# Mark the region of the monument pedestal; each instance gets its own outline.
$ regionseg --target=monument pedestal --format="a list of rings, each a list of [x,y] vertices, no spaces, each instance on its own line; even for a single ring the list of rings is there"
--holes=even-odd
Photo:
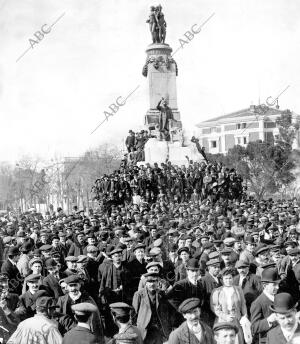
[[[187,155],[190,160],[201,162],[203,159],[193,144],[187,147],[182,147],[179,142],[160,141],[155,138],[150,138],[147,142],[144,149],[145,155],[145,161],[137,164],[139,165],[148,163],[152,166],[155,162],[159,164],[164,163],[168,160],[175,165],[188,165],[188,161],[186,157]]]
[[[143,69],[143,75],[149,79],[149,93],[150,107],[145,117],[145,125],[154,135],[158,137],[156,131],[154,134],[151,130],[158,131],[159,123],[159,111],[157,110],[157,106],[162,97],[166,99],[169,107],[172,111],[173,120],[169,123],[170,129],[170,133],[173,141],[180,141],[181,137],[182,123],[180,120],[180,114],[177,105],[176,77],[178,73],[177,64],[171,55],[172,49],[168,44],[158,43],[149,45],[146,50],[147,56],[146,62]]]

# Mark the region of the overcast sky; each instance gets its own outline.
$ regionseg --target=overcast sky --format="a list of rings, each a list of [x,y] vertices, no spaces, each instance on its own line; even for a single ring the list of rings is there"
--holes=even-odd
[[[0,0],[0,112],[1,124],[0,147],[0,161],[14,161],[27,153],[48,159],[55,155],[76,157],[88,149],[105,142],[112,142],[119,145],[129,129],[141,129],[149,105],[147,81],[141,74],[146,57],[145,50],[151,42],[149,27],[145,22],[149,13],[149,6],[161,3],[167,24],[167,42],[175,51],[179,46],[179,39],[185,39],[184,34],[195,24],[201,25],[210,15],[215,14],[202,28],[201,32],[174,55],[179,69],[177,80],[178,105],[185,129],[191,130],[195,124],[213,117],[248,107],[252,103],[264,102],[268,96],[275,96],[289,84],[289,89],[280,98],[280,106],[300,113],[300,23],[299,19],[300,2],[296,0],[191,0],[187,1],[177,0],[156,2],[145,0]],[[91,135],[91,133],[104,118],[104,111],[109,111],[109,106],[119,96],[125,97],[136,89],[119,111]],[[29,39],[36,39],[33,34],[45,24],[44,31],[55,22],[51,31],[31,49]],[[29,48],[24,56],[19,58]]]

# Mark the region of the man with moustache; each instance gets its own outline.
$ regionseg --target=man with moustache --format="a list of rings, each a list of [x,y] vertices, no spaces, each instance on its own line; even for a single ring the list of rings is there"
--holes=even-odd
[[[296,316],[297,310],[296,311],[297,304],[289,293],[280,293],[274,296],[274,305],[270,307],[274,313],[276,317],[277,322],[279,326],[277,326],[269,331],[267,335],[267,344],[274,344],[272,343],[281,344],[285,344],[289,343],[293,344],[300,343],[300,325]]]
[[[253,302],[250,309],[251,319],[251,324],[252,332],[253,336],[256,341],[255,343],[264,344],[267,342],[267,335],[270,330],[277,324],[277,320],[275,315],[270,308],[274,303],[274,298],[277,293],[279,286],[280,279],[278,274],[277,269],[272,268],[268,268],[263,270],[261,280],[263,291],[259,297]]]
[[[83,302],[87,302],[97,306],[95,302],[92,297],[90,297],[87,293],[83,291],[81,293],[81,281],[78,275],[72,275],[64,279],[66,285],[67,294],[58,298],[57,305],[59,309],[58,312],[65,315],[67,315],[73,320],[74,324],[76,320],[72,309],[72,305],[78,304]],[[100,342],[104,342],[103,329],[99,311],[93,313],[89,321],[90,328],[93,334],[97,336]],[[66,332],[71,329],[66,326],[65,330]]]
[[[180,304],[179,309],[186,321],[182,323],[179,327],[172,332],[169,337],[168,344],[214,344],[214,340],[212,331],[210,327],[200,320],[201,311],[200,307],[201,301],[197,298],[188,298]]]

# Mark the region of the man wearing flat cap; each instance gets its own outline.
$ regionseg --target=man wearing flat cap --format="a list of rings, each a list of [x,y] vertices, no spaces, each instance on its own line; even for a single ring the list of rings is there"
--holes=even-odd
[[[145,344],[162,344],[167,339],[171,329],[171,323],[170,319],[171,313],[171,307],[168,302],[163,291],[159,290],[158,285],[158,273],[153,272],[144,274],[146,280],[146,287],[134,293],[133,302],[133,307],[137,315],[137,326],[141,332]]]
[[[84,303],[80,303],[72,305],[71,308],[74,313],[74,317],[77,323],[77,326],[73,328],[65,334],[63,340],[62,344],[79,344],[83,343],[88,344],[98,344],[102,343],[99,338],[96,337],[92,332],[90,326],[90,316],[98,311],[97,306],[87,302],[82,302]]]
[[[300,343],[300,325],[296,316],[297,310],[296,311],[297,304],[289,293],[280,293],[275,296],[274,301],[274,305],[269,308],[275,313],[276,319],[279,326],[277,326],[269,331],[267,335],[267,344],[274,344],[272,343],[280,344],[295,343]]]
[[[88,295],[85,291],[81,291],[81,281],[78,275],[72,275],[64,279],[66,286],[67,294],[66,294],[58,298],[57,304],[60,313],[67,315],[74,321],[76,320],[72,308],[73,305],[81,303],[89,303],[92,305],[97,306],[96,303],[91,296]],[[90,329],[102,342],[103,338],[103,328],[98,307],[97,311],[93,312],[89,319]],[[65,330],[70,330],[66,325]]]
[[[186,321],[171,333],[169,337],[168,344],[214,344],[214,340],[212,331],[210,327],[200,320],[201,312],[201,307],[200,309],[201,301],[197,298],[189,298],[180,303],[179,309]]]
[[[109,305],[113,318],[114,321],[118,328],[118,334],[135,334],[136,338],[135,343],[138,344],[143,344],[143,341],[141,332],[138,328],[138,327],[132,325],[130,319],[130,312],[131,312],[133,308],[127,304],[122,302],[118,302]]]
[[[216,344],[235,344],[238,331],[237,327],[234,323],[230,322],[222,322],[214,325],[213,329],[214,333],[214,337],[216,341]]]
[[[53,299],[49,297],[45,296],[40,296],[36,301],[36,314],[32,317],[25,320],[20,323],[15,331],[8,341],[8,343],[13,344],[18,344],[31,343],[35,341],[39,343],[56,344],[62,344],[62,338],[60,333],[55,322],[50,319],[51,315],[51,309],[53,309]]]

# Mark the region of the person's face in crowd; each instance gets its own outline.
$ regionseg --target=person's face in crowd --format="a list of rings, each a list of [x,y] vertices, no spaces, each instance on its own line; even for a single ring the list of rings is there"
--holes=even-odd
[[[65,236],[61,236],[60,235],[59,240],[62,244],[65,244],[66,242],[66,237]]]
[[[47,235],[43,234],[42,236],[41,234],[40,240],[41,238],[41,242],[46,243],[47,241]]]
[[[223,279],[223,285],[226,287],[231,287],[233,284],[233,276],[230,274],[223,276],[222,281]]]
[[[276,313],[276,318],[278,323],[281,328],[287,331],[291,331],[295,325],[297,321],[296,316],[296,310],[291,310],[291,311],[285,314],[282,314]]]
[[[51,257],[51,252],[49,251],[42,251],[42,254],[44,257],[46,259]]]
[[[290,256],[291,260],[293,264],[297,263],[299,261],[300,255],[298,254]]]
[[[180,248],[185,246],[185,240],[183,239],[179,239],[178,242],[178,247]]]
[[[126,244],[128,250],[130,250],[133,246],[134,242],[131,240],[129,241],[127,241]]]
[[[72,284],[68,284],[66,288],[68,293],[72,296],[73,296],[73,297],[78,295],[80,291],[80,283],[70,283]]]
[[[176,254],[177,256],[176,251],[170,251],[169,253],[169,257],[171,261],[174,261],[176,258]]]
[[[276,295],[278,291],[279,287],[279,283],[277,282],[274,282],[270,283],[265,283],[264,288],[265,291],[266,289],[266,292],[272,295]]]
[[[226,254],[222,254],[221,257],[225,264],[226,265],[230,264],[230,255]]]
[[[192,244],[192,238],[191,240],[190,238],[185,241],[185,246],[190,247]]]
[[[37,280],[33,281],[27,282],[29,292],[32,294],[35,294],[39,289],[40,280]]]
[[[84,236],[85,235],[81,234],[77,236],[77,239],[79,244],[83,244],[84,242]]]
[[[49,275],[50,274],[55,274],[59,272],[59,266],[55,265],[57,266],[55,266],[48,268]]]
[[[180,257],[183,263],[186,263],[189,259],[189,254],[185,251],[184,251],[180,253]]]
[[[201,238],[201,241],[200,242],[202,246],[209,241],[207,237]]]
[[[220,272],[220,265],[218,264],[210,266],[209,267],[208,269],[210,274],[215,277],[219,277],[218,276]]]
[[[276,251],[272,251],[271,253],[271,257],[274,262],[276,262],[281,258],[280,251],[278,250]]]
[[[72,271],[72,270],[76,271],[77,267],[77,263],[76,261],[72,262],[74,261],[67,261],[66,264],[68,269]]]
[[[255,246],[253,243],[247,243],[246,247],[249,252],[252,253],[254,252]]]
[[[156,278],[150,277],[152,278],[147,279],[146,282],[146,286],[147,290],[149,290],[151,292],[155,292],[157,290],[158,286],[158,279]]]
[[[52,240],[52,245],[55,249],[56,248],[59,246],[59,241],[60,243],[59,239],[56,239],[56,238]]]
[[[149,273],[156,272],[154,273],[159,273],[159,267],[157,266],[153,266],[149,268],[148,267],[147,272]]]
[[[237,251],[241,251],[242,249],[242,242],[240,241],[235,241],[234,244],[234,250]]]
[[[122,258],[122,253],[115,253],[112,255],[112,259],[113,263],[118,265],[121,264]]]
[[[218,331],[217,332],[215,335],[216,344],[233,344],[235,343],[236,335],[235,330],[231,329],[222,329]]]
[[[93,245],[94,246],[96,242],[95,238],[93,237],[89,237],[87,240],[88,245]]]
[[[145,252],[143,248],[139,248],[141,249],[136,249],[135,251],[135,255],[137,259],[137,260],[141,261],[144,257],[145,256]]]
[[[198,279],[200,275],[200,273],[199,269],[195,270],[187,269],[187,275],[188,279],[191,283],[196,284]]]
[[[40,274],[42,271],[42,265],[38,262],[34,262],[36,263],[32,264],[31,268],[32,272],[32,274]]]
[[[199,307],[196,308],[187,313],[183,314],[183,316],[186,320],[188,325],[191,327],[197,326],[199,324],[201,312]]]
[[[64,282],[62,282],[61,281],[60,286],[64,295],[68,293],[67,286],[68,285]]]
[[[243,277],[247,276],[247,275],[249,272],[249,267],[242,267],[237,269],[240,276]]]
[[[263,252],[258,255],[260,261],[262,262],[266,262],[268,259],[268,252],[266,251],[267,252]]]

